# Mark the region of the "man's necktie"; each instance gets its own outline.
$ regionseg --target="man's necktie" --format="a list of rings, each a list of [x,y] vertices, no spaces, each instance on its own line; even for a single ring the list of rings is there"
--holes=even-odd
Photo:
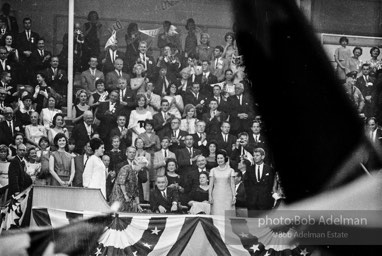
[[[261,177],[260,176],[260,167],[261,166],[257,165],[257,181],[259,182]]]
[[[193,153],[191,148],[189,149],[190,157],[191,159],[193,157]]]
[[[165,191],[166,190],[162,191],[162,195],[166,200],[167,198],[167,196]]]
[[[165,157],[166,159],[168,155],[167,154],[167,150],[165,150],[164,154],[165,152]]]

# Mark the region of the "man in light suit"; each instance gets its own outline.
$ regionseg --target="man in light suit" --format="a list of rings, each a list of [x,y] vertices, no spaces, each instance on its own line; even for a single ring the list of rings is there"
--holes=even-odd
[[[161,176],[165,175],[165,167],[167,159],[173,158],[176,159],[176,158],[175,154],[168,149],[170,142],[170,138],[168,137],[163,137],[161,141],[161,150],[158,151],[154,153],[153,167],[155,171],[155,175],[157,176]]]
[[[104,81],[104,73],[97,69],[98,62],[97,57],[92,56],[94,57],[90,57],[90,59],[88,63],[89,65],[89,69],[82,72],[81,77],[81,86],[89,93],[95,92],[96,90],[95,81],[99,79],[103,79]]]
[[[83,181],[82,177],[87,161],[89,158],[93,153],[93,152],[90,146],[90,141],[88,141],[83,148],[81,154],[77,156],[74,158],[75,168],[75,174],[73,179],[73,183],[72,183],[74,187],[83,187]]]
[[[103,65],[103,69],[102,70],[105,76],[106,74],[114,70],[114,68],[115,60],[119,58],[123,60],[124,58],[125,60],[125,54],[119,50],[118,49],[118,45],[119,44],[115,43],[111,45],[101,54],[100,58]],[[127,71],[127,65],[124,65],[124,71]]]
[[[215,76],[217,77],[217,81],[220,82],[224,80],[225,78],[225,72],[229,67],[229,60],[226,59],[222,57],[223,52],[224,50],[222,46],[219,45],[215,47],[214,52],[214,59],[211,64],[211,73]]]
[[[76,142],[74,152],[81,154],[85,145],[90,141],[92,134],[94,134],[95,130],[95,128],[93,124],[93,113],[90,111],[85,111],[83,115],[83,122],[81,122],[74,126],[74,127],[71,134],[72,134],[71,138],[73,138],[75,142]]]
[[[200,150],[196,149],[193,147],[194,141],[193,136],[189,134],[185,136],[185,140],[184,143],[186,147],[179,149],[177,156],[179,167],[179,174],[182,175],[188,173],[192,167],[196,166],[196,161],[199,156],[203,154]]]
[[[130,77],[127,73],[123,72],[123,61],[121,58],[117,58],[114,63],[114,70],[107,73],[106,78],[106,88],[110,93],[110,91],[118,89],[118,80],[119,78],[123,78],[126,79],[128,86],[130,83]]]
[[[244,184],[246,195],[247,205],[249,213],[247,214],[251,217],[253,213],[251,215],[251,210],[271,210],[274,204],[274,199],[272,196],[274,192],[275,172],[271,166],[264,164],[265,152],[262,148],[256,148],[253,153],[254,157],[255,165],[248,167],[246,172],[244,176]]]

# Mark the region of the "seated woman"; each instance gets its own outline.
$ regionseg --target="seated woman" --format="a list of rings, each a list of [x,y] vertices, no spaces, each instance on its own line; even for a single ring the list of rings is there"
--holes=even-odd
[[[38,160],[41,164],[41,170],[38,175],[38,180],[40,185],[46,185],[50,184],[51,174],[50,176],[49,167],[50,149],[50,145],[49,141],[47,137],[41,137],[41,138],[38,144],[39,148],[39,150],[37,150],[37,154]]]
[[[231,63],[232,55],[238,55],[238,49],[235,42],[235,34],[232,32],[227,32],[224,37],[226,44],[226,45],[222,54],[222,57],[228,59],[230,64]]]
[[[133,73],[136,76],[130,79],[130,83],[131,89],[137,93],[145,93],[146,91],[146,84],[148,81],[148,80],[145,76],[144,70],[145,71],[144,67],[142,64],[138,63],[139,64],[135,64],[133,68]]]
[[[120,202],[121,204],[119,211],[124,212],[141,212],[142,208],[140,207],[139,194],[138,172],[141,170],[141,166],[140,166],[134,161],[132,167],[128,164],[124,166],[119,170],[110,198],[110,204],[113,204],[115,202]]]
[[[195,134],[196,132],[196,120],[197,122],[196,115],[196,110],[195,106],[191,104],[187,104],[184,109],[183,116],[182,114],[183,120],[182,118],[181,123],[179,129],[184,131],[190,134]]]
[[[225,79],[223,82],[223,84],[222,93],[226,99],[230,96],[236,95],[235,94],[235,88],[233,71],[231,69],[227,69],[225,72]]]
[[[53,117],[52,124],[53,128],[50,129],[48,133],[48,138],[51,145],[54,145],[54,140],[55,136],[59,133],[63,133],[66,137],[67,138],[69,138],[69,134],[68,129],[64,127],[65,123],[64,121],[64,117],[62,113],[58,113]]]
[[[4,45],[8,53],[8,55],[7,60],[8,60],[14,63],[18,63],[20,59],[20,55],[18,50],[14,47],[15,40],[13,39],[13,35],[11,34],[7,34],[5,37],[5,45]]]
[[[18,146],[19,145],[23,143],[24,143],[24,134],[19,132],[15,134],[14,140],[14,144],[9,145],[8,152],[9,152],[8,156],[8,160],[11,161],[16,155],[16,150]]]
[[[165,166],[166,172],[165,176],[166,175],[168,182],[168,187],[175,189],[178,191],[179,195],[184,192],[184,188],[183,187],[179,185],[181,180],[179,175],[176,173],[178,170],[178,165],[175,159],[174,158],[170,158],[166,160],[166,168]]]
[[[147,119],[145,122],[145,132],[139,135],[139,139],[140,137],[143,141],[144,145],[144,149],[149,153],[153,156],[154,152],[158,151],[161,148],[159,136],[155,134],[154,128],[153,130],[154,125],[154,121],[151,119]]]
[[[54,116],[59,113],[62,113],[62,111],[58,109],[56,109],[56,98],[53,96],[49,96],[48,99],[47,107],[42,109],[40,115],[40,124],[44,125],[47,130],[49,130],[51,127],[53,119]]]
[[[0,144],[0,188],[8,185],[8,168],[10,163],[7,159],[8,153],[9,155],[8,148],[6,145],[2,144],[1,146]]]
[[[152,119],[152,115],[150,111],[148,110],[147,109],[147,99],[143,94],[139,94],[136,98],[137,103],[138,107],[134,110],[131,112],[129,122],[128,129],[132,129],[132,141],[135,142],[136,138],[141,134],[145,132],[145,120],[150,119]]]
[[[54,138],[54,144],[57,149],[57,151],[52,152],[50,156],[49,163],[49,171],[52,176],[51,183],[52,186],[71,186],[74,177],[75,171],[74,158],[67,152],[68,144],[68,140],[65,134],[59,132]]]
[[[37,150],[35,147],[31,147],[27,150],[26,159],[26,173],[31,177],[33,184],[37,184],[39,185],[40,183],[37,178],[37,177],[41,170],[41,163],[37,162]]]
[[[192,190],[189,194],[189,199],[191,200],[187,203],[191,207],[189,211],[190,213],[191,214],[210,214],[209,194],[208,173],[206,172],[201,172],[199,175],[199,181],[200,185]]]
[[[82,89],[76,92],[76,99],[78,100],[78,104],[73,107],[72,118],[73,118],[72,122],[74,123],[78,123],[83,120],[83,116],[84,112],[90,109],[90,106],[87,104],[88,100],[88,94],[87,94],[86,90]]]
[[[38,113],[40,113],[43,108],[46,104],[47,101],[49,97],[49,95],[56,95],[55,91],[47,85],[46,81],[46,77],[44,73],[40,72],[36,74],[36,79],[38,83],[35,88],[33,96],[34,101],[36,104],[36,108],[35,108]]]
[[[216,141],[209,141],[207,146],[208,150],[208,154],[205,155],[207,163],[206,166],[207,170],[211,170],[213,168],[218,166],[216,162],[216,156],[217,148],[218,146]]]
[[[44,126],[38,124],[39,122],[39,116],[37,112],[34,112],[30,114],[31,124],[26,126],[25,129],[25,137],[27,144],[37,147],[40,140],[43,136],[47,137],[47,132]]]
[[[179,113],[183,112],[184,105],[183,102],[182,96],[178,94],[178,89],[176,85],[174,84],[170,84],[167,93],[167,95],[162,98],[165,99],[169,102],[170,106],[168,113],[169,113],[180,119],[181,119],[181,114]]]
[[[140,202],[147,201],[149,201],[150,187],[149,173],[151,172],[152,167],[151,154],[145,151],[144,148],[144,143],[142,139],[138,137],[135,141],[136,153],[136,154],[135,158],[136,162],[142,166],[144,172],[146,172],[147,181],[144,183],[142,183],[143,194],[141,195],[140,193]]]

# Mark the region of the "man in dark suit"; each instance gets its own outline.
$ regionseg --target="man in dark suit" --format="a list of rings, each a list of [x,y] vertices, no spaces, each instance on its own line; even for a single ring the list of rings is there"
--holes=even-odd
[[[206,96],[199,92],[200,90],[200,84],[196,83],[195,82],[192,86],[191,90],[185,93],[184,102],[185,105],[190,104],[194,105],[195,106],[197,111],[197,115],[198,119],[201,119],[202,118],[202,114],[206,112],[206,108],[208,99]]]
[[[196,189],[199,185],[199,176],[201,172],[205,172],[209,173],[209,171],[206,167],[207,162],[205,157],[203,155],[199,155],[196,160],[196,165],[189,169],[187,173],[182,174],[181,179],[181,184],[183,185],[184,189],[184,193],[185,195],[189,194],[192,190],[192,189]]]
[[[31,59],[34,72],[42,71],[43,70],[47,69],[50,65],[50,60],[52,55],[51,52],[46,50],[45,47],[45,41],[43,38],[39,38],[37,42],[37,49],[33,50],[31,54]]]
[[[218,110],[223,112],[228,115],[230,111],[230,107],[227,100],[222,96],[222,90],[220,86],[221,85],[215,85],[213,88],[213,94],[211,98],[209,100],[214,99],[217,101],[218,105]]]
[[[167,69],[166,67],[162,67],[159,71],[159,75],[155,83],[154,90],[153,92],[158,95],[162,96],[167,95],[167,94],[169,87],[174,80],[170,78],[167,74]]]
[[[14,139],[13,139],[17,132],[19,132],[23,129],[20,127],[19,123],[13,120],[13,109],[9,107],[5,107],[3,115],[4,115],[5,119],[4,121],[0,122],[0,144],[10,145],[10,144],[14,143]]]
[[[7,50],[4,46],[0,46],[0,73],[1,73],[5,71],[9,72],[13,74],[14,74],[15,68],[15,64],[8,60],[8,54]]]
[[[206,132],[209,136],[210,138],[215,136],[220,133],[220,130],[221,122],[227,120],[227,116],[224,112],[216,110],[218,109],[218,103],[216,99],[215,98],[211,98],[209,102],[209,112],[205,113],[202,115],[202,119],[206,124]]]
[[[180,123],[181,122],[180,119],[175,117],[171,121],[171,128],[170,130],[165,136],[169,137],[171,140],[171,144],[169,148],[169,149],[177,155],[179,150],[182,148],[184,148],[184,143],[185,137],[188,133],[184,131],[179,129]]]
[[[112,129],[110,133],[110,138],[111,140],[114,136],[118,136],[120,139],[120,148],[124,153],[128,146],[132,144],[132,136],[131,131],[128,130],[126,126],[126,116],[122,115],[118,115],[117,120],[117,127]],[[112,148],[111,141],[105,142],[106,146],[107,144],[107,149],[111,149]]]
[[[99,134],[100,134],[100,138],[105,142],[110,140],[110,135],[109,137],[110,132],[113,128],[117,126],[116,122],[117,118],[118,115],[121,110],[121,107],[118,101],[118,97],[119,97],[118,91],[112,91],[109,95],[109,101],[103,102],[101,102],[98,108],[96,116],[99,121],[100,119],[100,124],[98,128]]]
[[[253,122],[252,120],[251,131],[249,134],[248,144],[253,148],[262,148],[267,152],[267,156],[269,153],[265,137],[261,132],[261,124],[259,120],[254,120]]]
[[[376,103],[378,99],[377,98],[377,86],[374,85],[375,81],[375,78],[371,77],[370,78],[369,72],[370,74],[370,65],[366,63],[362,65],[362,76],[358,77],[356,81],[355,85],[361,92],[365,100],[365,105],[363,111],[363,112],[367,118],[370,117],[375,116],[376,112]]]
[[[93,153],[92,149],[90,146],[90,141],[88,141],[83,148],[81,154],[77,156],[74,158],[75,168],[75,174],[73,179],[73,183],[72,183],[74,187],[83,187],[83,181],[82,176],[83,178],[83,172],[86,165],[87,161],[89,158]]]
[[[161,102],[161,110],[153,116],[154,125],[154,129],[156,133],[159,137],[161,139],[167,134],[169,133],[171,129],[170,126],[170,122],[172,118],[172,114],[168,113],[169,107],[169,103],[166,99],[162,99]]]
[[[217,142],[219,150],[220,149],[224,149],[227,153],[229,155],[233,154],[232,153],[233,144],[234,145],[235,145],[237,140],[236,136],[233,135],[229,133],[230,131],[230,123],[226,121],[223,121],[220,127],[221,131],[221,133],[218,133],[215,137],[216,142]]]
[[[244,184],[242,180],[243,180],[243,175],[241,171],[235,171],[235,176],[234,176],[236,196],[236,201],[235,205],[236,211],[236,216],[239,217],[248,217],[247,202]]]
[[[130,115],[131,111],[135,109],[137,105],[136,100],[136,91],[132,90],[130,85],[126,84],[129,82],[124,78],[122,77],[118,79],[118,87],[117,85],[119,92],[119,101],[122,107],[121,112],[126,118],[126,120],[129,120]]]
[[[274,202],[274,198],[272,197],[275,179],[275,172],[272,167],[266,165],[263,161],[265,157],[265,151],[261,148],[255,149],[253,154],[254,156],[255,165],[248,167],[244,177],[244,184],[246,195],[248,211],[249,211],[248,215],[251,217],[254,213],[249,212],[252,210],[269,210],[273,208]]]
[[[90,93],[95,92],[96,90],[95,82],[100,79],[104,80],[104,73],[97,69],[98,62],[97,57],[93,56],[94,57],[90,57],[90,59],[88,63],[90,68],[82,72],[81,77],[81,86]]]
[[[251,146],[248,142],[249,135],[245,132],[243,132],[238,135],[238,138],[235,144],[235,148],[232,150],[231,159],[230,157],[231,161],[230,163],[233,168],[237,167],[239,162],[243,160],[247,161],[251,166],[254,162],[253,161],[253,157],[252,153],[255,148]]]
[[[81,154],[85,145],[90,141],[91,137],[94,133],[95,132],[95,128],[93,124],[93,113],[90,111],[85,111],[83,115],[83,122],[81,122],[74,126],[74,127],[71,134],[72,134],[71,138],[73,138],[76,143],[75,146],[74,152]]]
[[[25,71],[20,74],[21,78],[20,77],[19,81],[24,84],[31,84],[32,81],[34,81],[34,73],[31,65],[32,63],[31,55],[33,51],[37,49],[37,42],[40,37],[38,33],[31,31],[32,20],[28,17],[23,19],[24,31],[18,34],[17,41],[17,49],[19,50],[20,56],[21,68]]]
[[[118,45],[119,44],[115,43],[111,45],[102,53],[101,54],[100,59],[103,65],[103,69],[102,70],[105,76],[110,72],[114,70],[115,68],[114,69],[115,60],[119,58],[123,60],[125,59],[125,55],[122,51],[118,50]],[[123,71],[126,72],[128,71],[127,63],[124,64]]]
[[[50,65],[51,66],[46,69],[45,68],[46,82],[48,86],[49,86],[56,92],[62,96],[66,96],[67,92],[68,79],[66,73],[63,69],[59,69],[59,60],[58,56],[52,56],[50,61]]]
[[[8,170],[9,188],[8,195],[7,199],[10,199],[12,195],[16,195],[18,194],[27,188],[31,185],[32,185],[32,181],[30,177],[26,172],[25,162],[24,157],[26,153],[26,146],[23,144],[19,144],[16,151],[17,155],[16,156],[10,163]]]
[[[155,188],[151,191],[150,196],[150,205],[152,212],[159,213],[164,213],[177,212],[179,209],[178,205],[179,197],[178,193],[176,189],[169,188],[167,187],[168,183],[167,177],[165,176],[158,176],[156,179],[156,184]]]
[[[185,136],[185,140],[184,141],[185,147],[178,150],[176,154],[179,166],[179,175],[184,175],[182,174],[188,173],[191,168],[196,166],[196,161],[198,157],[199,156],[203,153],[199,150],[194,148],[193,145],[194,143],[193,136],[189,134]]]
[[[235,86],[235,95],[228,98],[228,102],[231,110],[230,113],[230,123],[232,124],[231,131],[232,134],[236,134],[243,131],[249,131],[250,123],[253,119],[255,115],[254,108],[250,95],[243,94],[244,90],[244,85],[238,82]]]
[[[194,140],[194,147],[202,152],[203,155],[207,155],[208,154],[208,150],[207,146],[208,142],[207,134],[205,131],[206,125],[205,121],[201,120],[198,120],[196,123],[196,133],[192,135]]]
[[[209,97],[213,96],[212,95],[212,89],[211,84],[214,84],[218,82],[218,81],[217,77],[210,72],[210,61],[206,60],[203,60],[202,65],[202,73],[196,76],[195,83],[199,83],[200,85],[200,93]]]
[[[136,63],[141,63],[144,67],[146,71],[146,77],[151,81],[155,80],[154,79],[157,75],[156,64],[154,59],[152,56],[148,56],[147,53],[148,48],[147,43],[146,41],[141,41],[139,44],[138,51],[139,49],[139,55],[137,61],[136,59]]]
[[[119,78],[123,78],[126,79],[128,85],[129,83],[130,85],[130,77],[127,73],[123,72],[123,65],[124,67],[123,61],[121,58],[117,58],[114,63],[114,70],[113,70],[106,74],[106,88],[109,92],[113,90],[118,90],[118,84],[119,84],[118,80]]]
[[[16,86],[12,83],[12,79],[11,74],[10,72],[5,71],[1,73],[0,86],[2,90],[2,94],[0,97],[0,107],[3,108],[6,106],[11,106],[11,103],[17,100],[13,95],[17,92],[17,86]]]
[[[18,34],[19,30],[18,24],[16,18],[12,16],[10,16],[11,7],[9,3],[4,3],[2,7],[2,14],[0,17],[1,18],[4,20],[6,27],[7,32],[13,35],[14,39],[17,34]]]
[[[110,156],[106,155],[102,155],[102,160],[106,168],[106,172],[108,173],[106,180],[106,197],[107,201],[109,201],[115,182],[116,176],[117,174],[115,170],[111,169],[110,168]]]

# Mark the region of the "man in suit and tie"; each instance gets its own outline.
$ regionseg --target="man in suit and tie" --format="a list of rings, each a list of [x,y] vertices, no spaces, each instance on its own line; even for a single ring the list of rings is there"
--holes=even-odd
[[[236,136],[230,134],[230,123],[226,121],[224,121],[221,123],[220,130],[221,128],[221,133],[217,134],[215,137],[216,142],[217,142],[219,150],[220,149],[224,149],[227,153],[227,155],[231,155],[232,153],[233,145],[235,145],[237,140]]]
[[[205,155],[208,154],[208,150],[207,145],[208,144],[207,137],[207,133],[205,132],[206,126],[206,122],[202,120],[198,120],[196,123],[196,132],[194,135],[193,133],[194,145],[195,148],[200,150],[204,156]]]
[[[199,156],[203,154],[200,150],[196,149],[193,146],[194,144],[194,140],[192,135],[189,134],[185,136],[185,142],[184,140],[185,147],[178,150],[176,154],[178,160],[179,168],[179,173],[182,177],[182,175],[188,173],[191,168],[196,166],[196,161],[198,157]]]
[[[211,63],[207,60],[203,60],[205,61],[202,61],[202,73],[196,76],[196,80],[195,82],[200,84],[200,91],[202,94],[207,96],[210,97],[212,96],[212,89],[211,84],[214,84],[218,82],[218,80],[216,76],[211,73],[210,68]]]
[[[369,72],[370,74],[370,65],[366,63],[362,65],[362,76],[358,77],[356,81],[355,85],[361,92],[365,100],[365,105],[363,110],[363,114],[364,112],[366,118],[370,117],[375,116],[376,112],[377,92],[377,86],[374,85],[375,81],[375,78],[371,77],[370,78]]]
[[[146,41],[141,41],[139,44],[138,51],[139,49],[139,55],[137,60],[136,63],[140,63],[144,66],[146,73],[146,77],[151,81],[153,81],[156,76],[157,76],[156,65],[154,58],[152,56],[148,56],[147,53],[148,48],[147,43]]]
[[[230,123],[232,124],[231,131],[232,134],[237,134],[243,131],[249,131],[251,119],[252,121],[255,115],[254,106],[250,97],[252,97],[248,94],[244,94],[244,85],[241,83],[236,83],[235,86],[235,95],[228,98],[228,102],[231,109],[230,114]]]
[[[214,99],[217,101],[218,105],[218,110],[223,112],[228,115],[227,116],[227,118],[230,111],[230,107],[226,98],[222,96],[222,88],[217,84],[218,85],[214,85],[213,90],[213,96],[209,100]]]
[[[119,101],[122,107],[121,112],[121,114],[125,115],[127,120],[129,119],[131,111],[135,109],[137,105],[136,102],[136,94],[127,83],[128,81],[124,78],[122,77],[118,79],[119,100]]]
[[[109,156],[105,154],[102,156],[102,160],[106,168],[107,175],[106,182],[106,198],[108,202],[109,200],[115,183],[116,176],[117,174],[115,170],[111,169],[110,168],[110,156]]]
[[[251,131],[249,134],[248,144],[253,148],[263,148],[267,153],[268,156],[269,154],[269,150],[268,152],[267,147],[268,149],[265,137],[261,132],[261,124],[259,120],[254,120],[253,122],[252,120]]]
[[[209,171],[206,167],[207,162],[205,157],[203,155],[199,155],[196,160],[196,166],[193,167],[189,169],[187,173],[182,174],[181,178],[181,182],[185,185],[183,185],[184,189],[184,194],[188,194],[193,190],[191,189],[196,189],[199,185],[199,176],[201,172],[205,172],[209,173]]]
[[[119,96],[119,95],[118,91],[114,90],[109,95],[109,100],[105,102],[101,102],[98,108],[96,115],[97,119],[100,120],[100,124],[98,128],[99,134],[100,134],[100,138],[105,142],[110,140],[110,132],[113,128],[117,126],[116,121],[117,121],[117,117],[121,111],[121,107],[118,100]]]
[[[155,188],[151,191],[150,196],[150,205],[152,212],[159,213],[166,213],[177,212],[179,209],[178,204],[179,200],[179,196],[177,190],[175,189],[169,188],[167,187],[168,183],[167,177],[165,176],[157,176],[156,180],[156,184]]]
[[[229,60],[226,59],[222,57],[222,55],[224,50],[222,46],[218,45],[219,46],[215,46],[214,51],[214,59],[211,64],[211,73],[215,76],[217,77],[217,81],[220,82],[224,80],[225,78],[225,72],[229,67]]]
[[[28,174],[26,172],[26,164],[24,158],[24,157],[26,153],[26,146],[23,144],[19,144],[17,147],[16,153],[16,157],[12,160],[11,161],[8,170],[9,188],[8,195],[7,199],[10,199],[12,195],[17,195],[21,192],[23,191],[31,185],[32,185],[32,180]]]
[[[0,17],[1,18],[4,20],[6,27],[6,31],[11,34],[12,34],[14,38],[18,34],[19,30],[18,24],[16,18],[10,15],[11,9],[11,7],[9,3],[4,3],[2,7],[2,13]]]
[[[253,152],[254,157],[255,165],[248,167],[244,177],[244,184],[246,195],[248,211],[248,214],[251,218],[255,213],[251,212],[251,210],[271,210],[274,204],[274,199],[272,196],[274,192],[275,172],[272,167],[264,163],[265,153],[264,149],[260,148],[256,148]]]
[[[208,99],[204,94],[200,93],[200,84],[196,83],[195,82],[192,86],[191,90],[185,93],[184,102],[185,105],[190,104],[194,105],[196,108],[198,120],[202,118],[202,114],[206,112],[206,108]]]
[[[171,129],[170,126],[170,122],[173,116],[168,112],[169,108],[169,103],[166,99],[162,99],[160,104],[161,108],[161,110],[153,116],[154,125],[154,129],[159,138],[162,139],[165,135],[169,133]]]
[[[89,59],[88,65],[89,63],[89,69],[82,72],[81,77],[81,85],[88,93],[92,93],[96,91],[95,81],[99,79],[105,80],[104,79],[104,73],[97,69],[98,62],[97,57],[93,56]]]
[[[244,132],[243,132],[238,135],[238,138],[235,144],[235,148],[232,151],[230,164],[235,168],[237,167],[239,162],[243,160],[244,160],[250,165],[254,163],[253,157],[252,153],[254,149],[254,147],[248,143],[249,137],[248,133]]]
[[[245,189],[243,181],[243,173],[240,171],[235,171],[234,181],[235,183],[236,201],[235,205],[236,211],[236,216],[239,217],[248,217],[248,215],[247,202]]]
[[[5,119],[5,120],[0,122],[0,144],[10,145],[10,144],[14,143],[14,139],[13,139],[17,132],[20,132],[22,129],[18,122],[14,121],[13,116],[13,109],[9,107],[5,107],[3,115],[4,115]]]
[[[125,152],[127,147],[132,144],[132,135],[130,130],[129,132],[126,126],[126,121],[127,119],[125,115],[124,115],[119,114],[117,118],[117,127],[112,129],[110,133],[110,138],[114,138],[112,137],[117,136],[120,138],[120,150],[124,151]],[[107,141],[107,148],[108,150],[112,148],[111,141]]]
[[[110,93],[110,91],[118,89],[118,80],[119,78],[123,78],[126,79],[128,85],[129,83],[130,85],[130,77],[127,73],[123,72],[123,68],[124,64],[122,59],[121,58],[117,58],[114,63],[114,70],[107,73],[106,78],[106,88]]]
[[[218,135],[220,131],[220,126],[222,121],[226,121],[227,117],[225,113],[217,110],[218,108],[218,103],[216,99],[215,98],[211,98],[209,102],[209,112],[203,114],[202,117],[203,120],[206,124],[206,134],[207,132],[209,139]]]
[[[61,95],[66,97],[67,91],[68,80],[66,72],[62,69],[59,69],[59,60],[58,56],[52,56],[50,62],[50,67],[48,67],[45,71],[46,77],[46,81],[47,85],[51,87],[54,91]]]
[[[22,77],[19,79],[21,83],[26,84],[31,84],[32,81],[34,81],[34,73],[31,65],[32,63],[31,55],[33,51],[37,49],[37,42],[39,38],[39,34],[31,30],[32,21],[29,17],[23,18],[24,31],[18,34],[17,43],[17,48],[20,52],[20,56],[21,68],[25,71],[20,74]]]
[[[4,103],[5,104],[0,104],[0,107],[1,105],[4,109],[4,106],[10,106],[11,103],[17,100],[16,97],[12,96],[17,92],[17,86],[15,86],[12,82],[11,72],[5,71],[1,73],[0,86],[1,90],[2,88],[2,93],[6,93],[3,95],[1,95],[5,98],[1,100],[0,101]]]
[[[83,187],[83,174],[87,161],[89,158],[93,153],[93,151],[91,147],[90,146],[90,141],[88,141],[82,149],[82,150],[81,154],[77,155],[74,159],[75,167],[75,173],[72,184],[75,187]]]
[[[124,53],[119,50],[118,49],[118,45],[116,41],[115,43],[110,45],[101,55],[100,58],[103,65],[103,69],[102,70],[105,76],[110,72],[114,70],[115,68],[114,69],[115,60],[119,58],[123,60],[125,59],[125,57]],[[126,72],[128,69],[126,62],[122,70]]]
[[[169,87],[173,81],[174,80],[169,78],[167,74],[167,67],[161,67],[159,71],[159,75],[156,81],[154,88],[154,93],[163,96],[167,95]]]
[[[45,47],[45,39],[41,38],[39,38],[37,42],[37,49],[33,50],[31,54],[31,59],[34,72],[36,72],[44,70],[50,66],[50,60],[52,55],[51,52],[46,50]]]
[[[15,69],[14,63],[8,60],[8,54],[7,50],[4,46],[0,46],[0,73],[1,73],[5,71],[14,73]]]
[[[7,92],[5,88],[1,87],[0,88],[0,114],[2,119],[4,119],[4,112],[6,107],[10,107],[6,101],[5,101],[7,96]]]
[[[185,137],[188,133],[184,131],[179,129],[181,120],[178,118],[175,117],[171,120],[170,125],[171,123],[171,128],[169,132],[165,135],[171,139],[171,141],[169,149],[177,155],[178,151],[182,148],[184,147],[184,143]]]
[[[173,158],[176,159],[176,157],[174,153],[169,150],[170,138],[165,136],[161,140],[161,150],[158,151],[154,153],[153,167],[155,171],[155,176],[161,176],[165,175],[165,168],[167,159]]]
[[[94,134],[95,130],[93,123],[94,118],[93,117],[93,113],[90,111],[85,111],[83,115],[83,122],[81,122],[74,126],[74,127],[71,134],[72,134],[71,138],[73,138],[76,143],[75,146],[74,152],[81,154],[85,145],[90,141],[92,135]]]

